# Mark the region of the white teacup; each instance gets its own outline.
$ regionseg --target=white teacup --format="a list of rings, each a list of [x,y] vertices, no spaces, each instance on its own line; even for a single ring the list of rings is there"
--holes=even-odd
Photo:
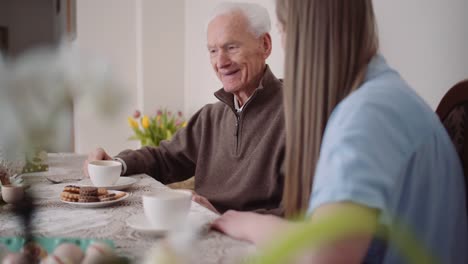
[[[24,197],[24,186],[20,185],[2,185],[1,187],[1,191],[2,199],[7,203],[13,204],[16,203],[20,202]]]
[[[182,226],[185,222],[191,206],[192,194],[190,191],[178,190],[166,190],[155,193],[142,195],[144,213],[148,221],[152,227],[165,230],[170,230]]]
[[[98,161],[93,161],[89,162],[88,167],[88,171],[91,181],[95,187],[99,187],[112,186],[117,182],[120,177],[122,169],[122,165],[120,162],[111,160],[100,160]]]

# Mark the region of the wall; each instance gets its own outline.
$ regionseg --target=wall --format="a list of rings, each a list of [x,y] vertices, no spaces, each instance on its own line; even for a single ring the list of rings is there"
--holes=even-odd
[[[80,0],[77,3],[77,35],[76,44],[85,56],[97,57],[109,61],[112,65],[116,74],[122,81],[127,89],[127,104],[121,106],[120,111],[111,119],[105,119],[89,111],[82,105],[76,105],[75,110],[75,151],[79,153],[87,153],[99,146],[104,148],[113,155],[125,148],[133,148],[137,146],[136,142],[131,142],[126,139],[132,134],[126,120],[127,116],[132,114],[137,103],[137,60],[136,21],[137,1],[119,0],[106,1]]]
[[[149,0],[144,0],[142,8],[142,45],[143,85],[144,95],[142,108],[146,114],[154,114],[158,108],[166,108],[172,111],[184,111],[184,58],[185,54],[184,45],[185,33],[184,0],[159,1]]]
[[[184,8],[185,4],[184,0],[163,1],[145,0],[103,0],[99,1],[87,0],[79,0],[77,4],[77,36],[76,43],[83,53],[89,56],[97,56],[111,63],[116,73],[122,80],[126,89],[126,104],[121,106],[120,110],[112,120],[101,119],[80,105],[75,108],[75,137],[76,153],[87,153],[99,146],[109,151],[113,155],[126,148],[138,148],[139,142],[126,140],[133,133],[127,123],[127,117],[132,115],[137,109],[148,115],[153,115],[158,108],[166,108],[172,111],[184,110]]]
[[[393,0],[391,1],[373,1],[379,25],[381,48],[388,60],[426,101],[435,109],[442,97],[450,87],[457,82],[468,77],[468,28],[468,17],[465,13],[468,9],[468,0],[447,0],[443,1],[433,0]]]

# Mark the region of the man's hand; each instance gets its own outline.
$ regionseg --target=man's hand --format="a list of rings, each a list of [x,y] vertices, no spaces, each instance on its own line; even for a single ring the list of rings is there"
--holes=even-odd
[[[239,212],[230,210],[217,219],[212,224],[212,228],[234,238],[251,242],[258,245],[268,241],[268,239],[279,231],[283,231],[293,225],[293,224],[273,215],[265,215],[249,212]]]
[[[100,148],[97,148],[97,149],[89,154],[87,159],[84,163],[83,167],[83,171],[86,177],[89,178],[88,170],[88,166],[89,162],[97,160],[112,160],[112,157],[111,157],[106,153],[104,149]]]
[[[192,191],[192,201],[196,202],[206,208],[212,211],[217,214],[220,214],[216,209],[209,201],[208,199],[200,195],[199,195],[194,191]]]

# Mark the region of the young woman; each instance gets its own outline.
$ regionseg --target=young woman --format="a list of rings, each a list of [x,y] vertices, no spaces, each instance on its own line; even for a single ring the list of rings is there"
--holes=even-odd
[[[391,227],[394,221],[403,222],[433,255],[443,263],[468,263],[466,250],[468,237],[465,194],[462,169],[454,146],[438,118],[431,109],[402,79],[397,72],[390,68],[378,51],[377,29],[371,0],[277,0],[277,11],[286,52],[285,87],[284,91],[287,134],[287,148],[283,205],[288,217],[305,212],[312,221],[346,209],[353,208],[372,217],[375,228]],[[371,262],[399,263],[404,260],[392,246],[388,247],[376,243],[371,234],[359,234],[314,250],[314,260],[318,263],[354,263]],[[215,221],[213,227],[233,237],[259,243],[268,239],[278,230],[289,228],[290,222],[272,216],[230,211]]]

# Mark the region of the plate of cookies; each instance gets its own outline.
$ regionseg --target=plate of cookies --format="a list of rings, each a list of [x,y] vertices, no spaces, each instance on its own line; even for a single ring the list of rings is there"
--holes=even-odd
[[[72,185],[66,185],[60,195],[60,200],[65,203],[75,205],[80,207],[91,208],[103,207],[117,203],[127,198],[129,195],[127,192],[106,190],[105,188],[89,187],[83,187]]]

